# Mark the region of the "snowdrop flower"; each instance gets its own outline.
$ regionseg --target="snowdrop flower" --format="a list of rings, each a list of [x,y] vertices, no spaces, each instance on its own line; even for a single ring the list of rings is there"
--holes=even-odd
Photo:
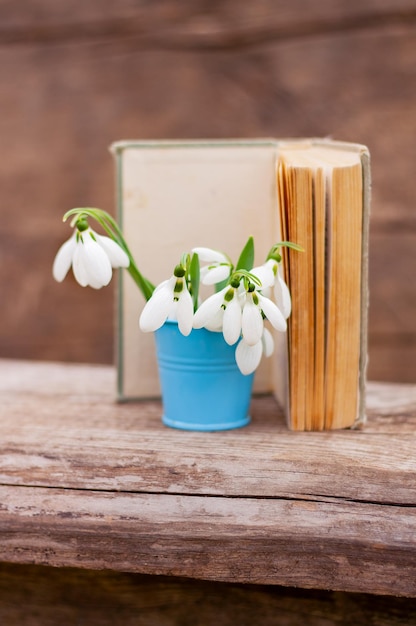
[[[274,285],[275,279],[274,263],[277,262],[270,263],[268,259],[263,265],[253,268],[250,272],[253,274],[260,280],[262,292],[265,292]]]
[[[285,332],[287,328],[287,325],[283,315],[275,303],[255,289],[253,284],[247,292],[242,313],[242,335],[245,342],[248,346],[253,346],[260,341],[264,331],[264,318],[268,319],[273,327],[278,331]]]
[[[232,265],[228,257],[224,254],[218,251],[204,247],[197,247],[192,250],[192,252],[198,254],[200,261],[207,262],[208,265],[201,267],[200,274],[201,282],[206,285],[211,285],[216,284],[228,279],[232,270]]]
[[[193,317],[193,301],[188,289],[185,274],[185,270],[182,266],[178,265],[175,269],[171,278],[158,285],[142,311],[139,322],[140,328],[143,332],[151,332],[160,328],[168,318],[173,319],[177,319],[180,332],[185,336],[189,335],[192,329]]]
[[[275,259],[271,258],[262,265],[250,271],[262,281],[262,291],[266,296],[269,292],[269,288],[273,287],[275,301],[278,307],[281,311],[285,319],[289,318],[291,311],[291,298],[289,290],[285,282],[279,272],[279,264]]]
[[[224,312],[225,311],[224,302],[224,295],[229,286],[209,297],[200,304],[194,315],[193,324],[194,329],[206,328],[209,330],[217,332],[222,332]]]
[[[279,273],[277,273],[274,288],[274,294],[277,305],[282,312],[286,320],[291,314],[291,298],[289,289],[287,285]]]
[[[259,365],[263,355],[267,357],[271,356],[274,350],[274,341],[270,331],[264,327],[261,339],[253,345],[248,345],[243,337],[239,343],[238,343],[235,354],[237,364],[242,374],[247,375],[253,373]]]
[[[63,281],[71,266],[76,280],[82,287],[89,286],[98,289],[108,284],[112,276],[112,268],[121,267],[127,268],[130,262],[126,253],[113,239],[98,234],[90,228],[85,220],[80,220],[78,225],[71,238],[64,243],[57,252],[53,265],[53,277],[59,282]]]
[[[225,341],[230,345],[232,345],[237,342],[241,335],[242,321],[242,310],[239,292],[239,282],[230,281],[232,282],[218,292],[206,299],[197,310],[194,316],[193,325],[194,328],[200,328],[205,327],[211,330],[222,330]]]

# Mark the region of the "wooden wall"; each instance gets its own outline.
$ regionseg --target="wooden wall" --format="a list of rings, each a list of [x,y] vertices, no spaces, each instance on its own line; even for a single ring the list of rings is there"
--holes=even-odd
[[[314,3],[307,0],[228,0],[150,1],[69,0],[65,2],[34,0],[19,3],[6,0],[0,6],[0,135],[2,154],[0,166],[1,211],[0,232],[0,356],[108,363],[113,360],[113,286],[98,292],[77,286],[71,278],[58,286],[51,277],[51,264],[58,246],[70,234],[60,216],[72,206],[95,206],[114,211],[113,161],[107,149],[112,141],[125,138],[201,138],[325,136],[368,144],[372,154],[373,192],[370,261],[370,378],[379,380],[416,381],[415,269],[416,223],[414,205],[416,150],[416,2],[412,0],[322,0]]]

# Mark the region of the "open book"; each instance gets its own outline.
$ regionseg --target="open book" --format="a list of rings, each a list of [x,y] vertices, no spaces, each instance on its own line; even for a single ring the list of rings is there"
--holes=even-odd
[[[112,145],[117,164],[118,217],[127,240],[141,270],[156,284],[169,276],[182,253],[198,245],[222,250],[235,259],[250,234],[256,245],[256,265],[261,264],[272,245],[280,240],[291,240],[303,246],[304,253],[284,249],[284,274],[292,295],[293,307],[286,334],[277,333],[277,355],[264,359],[256,373],[254,390],[258,393],[274,393],[285,409],[288,426],[295,430],[317,430],[351,427],[364,421],[366,364],[368,223],[370,183],[368,150],[362,145],[315,139],[287,140],[160,142],[122,141]],[[153,335],[139,332],[138,318],[144,304],[142,296],[128,274],[122,274],[118,297],[118,396],[121,401],[155,397],[160,395]]]

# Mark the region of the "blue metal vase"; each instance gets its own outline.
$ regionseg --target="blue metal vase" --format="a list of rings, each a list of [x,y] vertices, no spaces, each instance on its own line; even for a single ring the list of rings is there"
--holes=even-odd
[[[249,410],[254,374],[246,376],[241,373],[235,361],[235,346],[230,346],[224,341],[222,333],[201,329],[194,329],[188,337],[181,335],[176,322],[167,321],[155,334],[159,373],[162,392],[163,410],[162,422],[167,426],[180,429],[196,431],[219,431],[243,427],[250,422]]]

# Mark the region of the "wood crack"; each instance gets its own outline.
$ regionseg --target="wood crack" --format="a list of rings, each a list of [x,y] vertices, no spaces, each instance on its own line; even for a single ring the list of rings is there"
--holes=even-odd
[[[1,482],[0,487],[5,487],[38,489],[47,491],[76,492],[85,492],[91,494],[95,493],[100,494],[154,496],[161,496],[199,498],[213,498],[227,500],[236,500],[240,501],[244,500],[294,502],[316,502],[332,504],[349,503],[363,505],[386,507],[396,507],[400,509],[416,509],[416,503],[402,503],[386,500],[386,501],[355,498],[312,493],[291,495],[282,494],[278,495],[248,494],[224,494],[200,492],[174,491],[140,490],[119,490],[111,489],[46,485],[38,484],[20,484]]]

